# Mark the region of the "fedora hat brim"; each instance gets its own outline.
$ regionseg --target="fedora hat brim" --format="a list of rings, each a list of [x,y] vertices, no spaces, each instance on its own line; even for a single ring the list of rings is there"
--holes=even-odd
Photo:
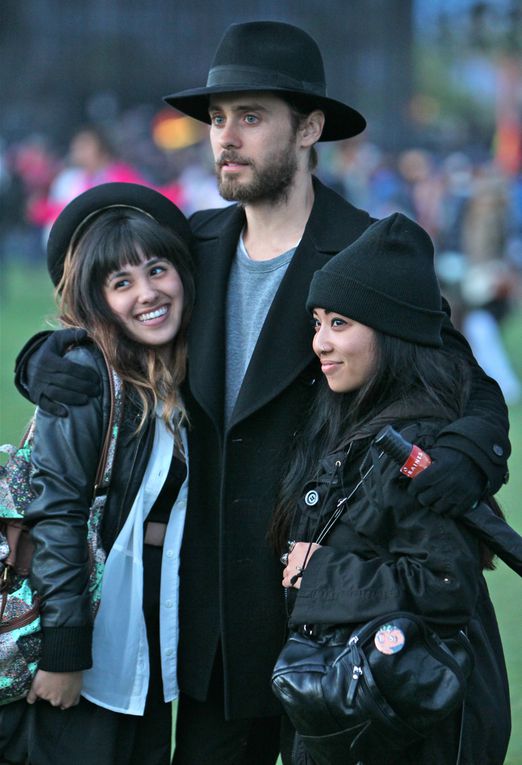
[[[177,206],[161,193],[149,187],[134,183],[114,182],[92,187],[75,198],[62,210],[52,227],[47,241],[47,264],[49,273],[55,286],[60,282],[63,272],[64,261],[71,242],[97,214],[105,210],[120,207],[126,207],[143,212],[173,231],[189,246],[191,239],[191,232],[189,224],[185,216]]]
[[[361,133],[366,127],[366,120],[358,111],[343,103],[325,96],[308,93],[298,90],[266,84],[252,85],[243,83],[229,84],[225,86],[211,86],[182,91],[163,97],[165,102],[179,111],[197,120],[210,124],[209,110],[209,99],[214,95],[219,95],[243,92],[269,92],[284,95],[293,96],[300,102],[309,106],[311,110],[320,109],[325,115],[325,124],[320,141],[334,141],[353,137]]]

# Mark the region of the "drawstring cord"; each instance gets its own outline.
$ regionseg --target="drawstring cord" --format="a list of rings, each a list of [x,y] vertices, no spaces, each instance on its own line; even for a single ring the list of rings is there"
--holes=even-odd
[[[309,544],[305,556],[302,567],[303,571],[306,567],[311,553],[312,544],[320,544],[327,536],[333,527],[345,511],[349,501],[362,485],[365,491],[369,491],[365,483],[367,478],[377,467],[379,461],[385,453],[382,451],[378,452],[374,447],[370,448],[372,463],[363,474],[364,465],[366,458],[362,462],[360,472],[361,476],[358,482],[349,494],[339,499],[335,509],[330,517],[319,533],[318,530],[324,515],[325,508],[333,487],[336,474],[338,475],[340,484],[344,493],[345,490],[342,471],[343,463],[348,458],[352,445],[351,443],[342,462],[339,458],[335,463],[335,470],[328,485],[326,493],[322,503],[315,528],[312,534],[312,540]],[[301,570],[289,580],[292,586],[301,577],[303,572]],[[379,480],[378,492],[382,495],[382,482]],[[377,468],[376,473],[380,476],[380,472]]]

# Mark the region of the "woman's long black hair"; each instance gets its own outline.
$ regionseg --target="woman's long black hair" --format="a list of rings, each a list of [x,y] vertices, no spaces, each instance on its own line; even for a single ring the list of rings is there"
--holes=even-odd
[[[325,455],[342,449],[355,439],[369,440],[387,423],[400,424],[401,420],[432,418],[449,422],[461,417],[469,396],[471,375],[468,361],[460,355],[449,350],[423,346],[375,331],[375,365],[370,379],[356,392],[341,394],[332,392],[323,378],[302,430],[294,440],[294,447],[282,482],[278,501],[269,532],[269,539],[279,553],[284,549],[295,510],[304,484],[316,475],[320,461]]]

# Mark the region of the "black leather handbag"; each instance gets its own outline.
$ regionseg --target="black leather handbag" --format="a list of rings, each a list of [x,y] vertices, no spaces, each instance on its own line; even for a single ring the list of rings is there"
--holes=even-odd
[[[292,633],[280,654],[272,675],[272,686],[307,750],[317,765],[328,765],[339,762],[349,765],[360,762],[377,762],[421,739],[439,722],[463,704],[466,691],[466,680],[473,668],[473,652],[467,636],[461,630],[452,638],[443,640],[416,615],[405,612],[393,612],[374,619],[352,632],[345,627],[325,627]]]

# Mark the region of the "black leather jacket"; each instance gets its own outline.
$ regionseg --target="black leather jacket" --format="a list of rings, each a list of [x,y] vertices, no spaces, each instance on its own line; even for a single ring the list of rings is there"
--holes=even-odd
[[[26,521],[32,528],[31,534],[35,545],[31,574],[32,584],[41,598],[41,618],[43,634],[43,655],[39,665],[41,669],[58,672],[83,670],[91,667],[92,620],[88,588],[89,566],[87,543],[87,523],[99,457],[108,424],[110,401],[108,374],[103,357],[95,345],[87,344],[72,349],[67,355],[70,360],[96,370],[102,379],[101,394],[84,406],[68,407],[68,417],[56,417],[38,409],[32,458],[34,467],[32,483],[36,496],[26,511]],[[105,550],[109,551],[125,521],[143,477],[151,449],[154,429],[152,418],[137,435],[139,408],[131,396],[125,394],[123,421],[119,432],[112,478],[104,514],[102,537]]]

